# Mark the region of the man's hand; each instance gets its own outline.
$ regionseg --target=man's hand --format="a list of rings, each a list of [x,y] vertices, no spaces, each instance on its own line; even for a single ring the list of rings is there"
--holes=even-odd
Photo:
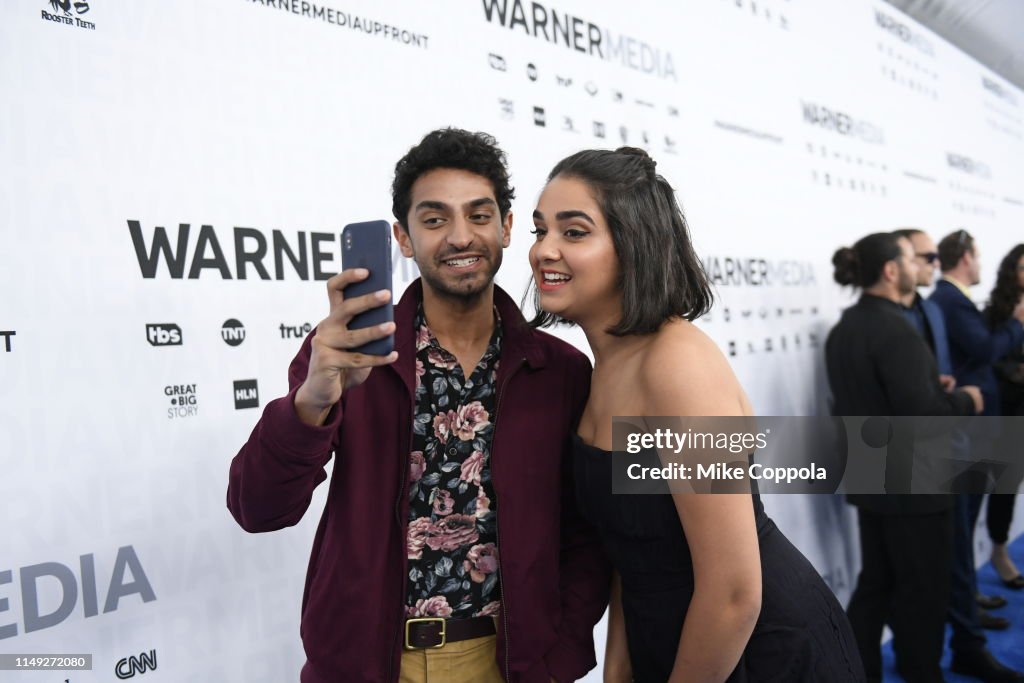
[[[984,403],[982,395],[979,388],[976,386],[965,386],[960,388],[960,390],[970,395],[974,403],[976,413],[979,414],[984,410]]]
[[[396,325],[391,321],[375,327],[351,330],[346,327],[355,315],[385,304],[391,297],[391,291],[384,290],[350,299],[344,298],[344,290],[349,284],[365,279],[369,272],[362,268],[343,271],[326,281],[331,308],[329,315],[317,325],[317,334],[311,339],[312,351],[306,380],[296,393],[295,408],[300,420],[311,425],[322,425],[333,404],[340,400],[342,392],[365,381],[373,367],[393,363],[398,357],[397,351],[385,356],[354,353],[348,350],[393,333]]]
[[[957,382],[955,378],[951,375],[945,375],[939,374],[939,380],[942,387],[945,392],[950,393],[955,390]]]

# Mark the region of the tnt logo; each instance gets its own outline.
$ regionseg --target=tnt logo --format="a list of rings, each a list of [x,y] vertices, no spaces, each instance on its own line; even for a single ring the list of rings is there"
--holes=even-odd
[[[258,388],[256,379],[238,380],[233,382],[234,394],[235,408],[240,409],[255,408],[259,406]]]
[[[223,341],[229,345],[234,347],[239,345],[245,340],[246,332],[244,327],[241,322],[236,319],[228,319],[222,324],[221,334]]]
[[[122,680],[134,677],[137,674],[143,674],[150,670],[155,670],[157,666],[156,652],[154,648],[147,653],[143,652],[138,655],[120,659],[115,666],[115,674],[117,678]]]
[[[182,333],[180,327],[173,323],[160,323],[158,324],[146,324],[146,332],[147,340],[153,347],[170,346],[182,346]]]

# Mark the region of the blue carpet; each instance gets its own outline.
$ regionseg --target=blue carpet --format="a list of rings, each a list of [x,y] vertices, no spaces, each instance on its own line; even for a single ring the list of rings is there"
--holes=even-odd
[[[986,563],[977,573],[979,591],[987,595],[1001,595],[1009,601],[1005,607],[992,611],[993,615],[1007,618],[1011,623],[1010,627],[1003,631],[986,631],[989,650],[1004,664],[1020,671],[1024,671],[1024,590],[1017,591],[1006,588],[1001,582],[991,563]],[[896,672],[893,652],[890,641],[882,645],[884,681],[896,683],[904,681]],[[951,673],[949,669],[951,654],[948,646],[950,629],[947,625],[946,646],[942,660],[943,673],[948,683],[972,683],[978,679]],[[1024,569],[1024,534],[1010,544],[1009,549],[1011,556],[1018,567]],[[983,529],[977,533],[984,533]]]

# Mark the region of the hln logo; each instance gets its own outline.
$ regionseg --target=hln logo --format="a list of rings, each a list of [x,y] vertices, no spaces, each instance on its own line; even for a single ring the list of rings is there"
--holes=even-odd
[[[143,674],[150,670],[158,669],[155,648],[147,653],[143,652],[136,656],[127,657],[118,661],[115,667],[115,673],[118,679],[127,679],[133,677],[137,674]]]
[[[233,382],[234,392],[235,408],[239,409],[254,408],[259,406],[257,379],[251,379],[249,380],[238,380]]]

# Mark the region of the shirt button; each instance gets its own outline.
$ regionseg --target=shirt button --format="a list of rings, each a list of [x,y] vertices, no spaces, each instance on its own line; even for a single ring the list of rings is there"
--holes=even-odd
[[[449,455],[451,456],[455,456],[457,452],[455,448],[450,448],[448,452]]]

